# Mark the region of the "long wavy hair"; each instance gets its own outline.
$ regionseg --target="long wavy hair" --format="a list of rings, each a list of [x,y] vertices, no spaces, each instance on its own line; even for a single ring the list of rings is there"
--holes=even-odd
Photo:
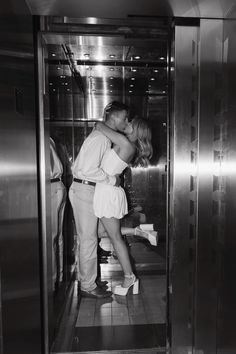
[[[136,145],[136,153],[132,162],[132,166],[136,167],[138,166],[147,167],[149,164],[149,160],[152,156],[153,152],[153,149],[151,143],[152,133],[150,128],[146,120],[138,118],[136,118],[132,120],[132,126],[137,136],[137,139],[135,143]]]

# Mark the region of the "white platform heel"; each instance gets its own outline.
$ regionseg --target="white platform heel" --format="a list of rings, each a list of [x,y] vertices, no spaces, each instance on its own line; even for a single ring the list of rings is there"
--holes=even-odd
[[[126,275],[125,276],[126,279],[130,279],[131,283],[126,287],[121,286],[123,285],[118,285],[114,288],[113,292],[115,295],[126,296],[130,288],[133,287],[133,295],[139,294],[139,279],[136,278],[134,274],[130,275],[132,276]]]
[[[158,242],[158,235],[157,231],[154,231],[153,228],[153,224],[141,224],[141,225],[135,228],[135,235],[143,237],[149,241],[151,245],[156,246],[157,246]]]

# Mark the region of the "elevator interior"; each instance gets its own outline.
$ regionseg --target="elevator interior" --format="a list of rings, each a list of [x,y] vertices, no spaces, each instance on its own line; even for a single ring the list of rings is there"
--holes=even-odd
[[[103,110],[108,103],[114,100],[124,102],[130,106],[130,120],[136,117],[147,119],[152,131],[153,156],[148,168],[128,168],[124,175],[123,181],[129,204],[129,213],[122,222],[122,226],[134,228],[140,224],[152,224],[158,233],[158,247],[151,246],[147,240],[133,236],[125,236],[135,269],[142,282],[142,297],[129,295],[128,300],[122,299],[117,302],[115,298],[107,303],[81,300],[76,288],[76,251],[77,244],[72,209],[67,198],[63,220],[63,275],[59,281],[52,280],[52,263],[50,251],[53,249],[49,225],[47,239],[48,268],[47,273],[49,288],[49,320],[51,331],[51,343],[53,343],[60,327],[66,302],[70,296],[77,298],[78,306],[74,308],[74,327],[69,328],[74,334],[77,330],[80,344],[83,338],[89,338],[92,330],[99,328],[107,331],[111,327],[124,329],[129,337],[130,328],[136,335],[130,344],[130,338],[124,339],[123,349],[138,349],[136,341],[141,332],[151,333],[147,343],[140,343],[141,348],[145,347],[165,346],[166,298],[166,201],[167,167],[167,114],[168,90],[167,77],[168,19],[161,19],[154,21],[140,21],[129,19],[126,23],[117,21],[103,21],[96,23],[82,23],[74,19],[49,18],[44,18],[43,29],[40,36],[40,56],[44,75],[40,78],[43,91],[43,109],[46,177],[46,189],[50,192],[50,187],[47,183],[50,177],[49,168],[49,136],[53,139],[63,167],[62,180],[68,192],[72,179],[71,166],[84,140],[92,130],[95,122],[103,119]],[[101,278],[108,280],[110,288],[121,279],[121,268],[114,255],[106,259],[100,259]],[[91,346],[93,350],[118,349],[121,344],[107,343],[99,347],[95,339]],[[60,329],[60,338],[53,350],[61,350],[60,345],[65,345],[63,337],[68,337],[68,333],[64,333]],[[74,339],[64,350],[81,350]],[[102,239],[101,247],[113,251],[108,239]],[[51,201],[48,192],[46,200],[46,209],[50,210]],[[84,319],[85,307],[89,307],[89,315]],[[89,339],[81,346],[88,350]],[[158,330],[158,345],[153,333]],[[115,341],[120,342],[119,334]],[[83,330],[87,330],[88,334],[83,334]],[[65,331],[69,332],[67,324]]]
[[[173,354],[213,353],[222,354],[235,353],[236,343],[235,331],[236,305],[235,269],[236,187],[235,182],[236,140],[235,101],[236,65],[235,28],[236,9],[234,0],[159,0],[119,0],[111,4],[110,0],[101,0],[99,7],[96,0],[49,0],[11,0],[1,2],[0,98],[1,102],[0,137],[0,217],[1,221],[0,252],[0,354],[35,354],[48,353],[48,333],[52,343],[55,324],[46,320],[56,318],[48,314],[52,309],[53,295],[51,277],[44,273],[51,268],[45,257],[46,249],[51,252],[51,247],[45,247],[50,224],[49,195],[50,187],[48,170],[45,184],[45,167],[51,164],[45,160],[44,141],[49,143],[49,110],[47,106],[48,98],[41,81],[38,90],[37,81],[43,77],[40,59],[40,42],[35,40],[39,30],[35,25],[40,16],[78,17],[83,25],[88,19],[94,23],[100,18],[119,20],[124,24],[136,15],[139,21],[145,18],[155,22],[160,15],[173,20],[171,57],[174,61],[169,90],[171,94],[170,119],[167,161],[169,161],[168,205],[167,209],[169,217],[168,226],[169,253],[167,262],[169,283],[167,295],[168,318],[168,335],[171,350]],[[62,285],[60,292],[62,299],[66,285]],[[41,30],[45,32],[48,28],[43,26]],[[34,69],[39,65],[39,73]],[[43,199],[48,196],[48,203]]]

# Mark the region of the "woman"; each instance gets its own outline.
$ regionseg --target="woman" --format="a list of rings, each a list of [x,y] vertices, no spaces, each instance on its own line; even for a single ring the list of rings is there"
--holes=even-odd
[[[105,184],[97,183],[94,196],[94,211],[96,216],[99,217],[112,242],[115,251],[124,272],[124,279],[123,284],[115,287],[114,294],[121,295],[126,295],[130,287],[133,286],[133,294],[139,293],[139,282],[133,273],[127,249],[121,234],[120,221],[128,212],[126,195],[122,187],[117,187]],[[126,136],[119,133],[111,129],[103,123],[99,122],[96,125],[96,129],[100,131],[110,139],[114,147],[106,152],[101,163],[101,167],[107,174],[112,175],[121,174],[126,167],[130,164],[134,166],[148,166],[148,160],[152,155],[151,136],[151,132],[145,120],[139,119],[134,119],[125,131]]]

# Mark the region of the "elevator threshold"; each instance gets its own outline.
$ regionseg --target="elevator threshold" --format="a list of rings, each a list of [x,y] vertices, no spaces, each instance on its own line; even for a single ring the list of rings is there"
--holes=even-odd
[[[86,351],[80,352],[82,351],[70,352],[53,352],[53,354],[165,354],[167,353],[166,348],[145,348],[141,349],[136,349],[118,350],[114,350],[96,351]]]

